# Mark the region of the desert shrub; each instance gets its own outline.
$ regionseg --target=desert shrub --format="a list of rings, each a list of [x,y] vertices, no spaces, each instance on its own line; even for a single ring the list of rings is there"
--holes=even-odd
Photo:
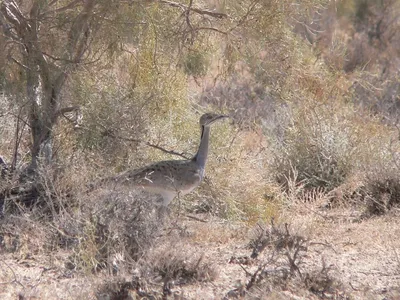
[[[204,76],[207,72],[209,62],[207,60],[205,53],[203,53],[195,51],[190,51],[192,52],[187,53],[184,62],[184,70],[187,75],[191,75],[195,77],[197,77]]]
[[[388,211],[394,206],[398,206],[400,203],[400,180],[397,175],[395,176],[391,176],[384,178],[376,178],[367,180],[366,187],[368,194],[366,198],[367,213],[371,215],[382,214]]]
[[[216,208],[220,217],[236,220],[241,220],[253,225],[260,219],[267,219],[274,216],[278,213],[279,203],[275,202],[273,198],[277,195],[277,190],[273,182],[268,179],[265,161],[265,156],[267,151],[264,138],[260,131],[250,130],[241,130],[227,122],[217,127],[212,134],[212,149],[222,149],[218,151],[212,150],[206,171],[206,175],[209,180],[204,183],[198,192],[207,196],[212,200],[211,204]]]
[[[320,11],[324,17],[316,16],[309,26],[316,31],[314,45],[322,55],[324,62],[338,70],[342,70],[348,73],[349,78],[353,83],[353,101],[367,110],[385,115],[392,122],[396,123],[399,118],[399,108],[396,101],[396,95],[399,88],[398,80],[399,74],[399,66],[397,60],[400,41],[397,19],[400,7],[397,1],[352,0],[330,5],[328,9]]]
[[[387,194],[389,189],[393,195],[390,206],[396,202],[396,186],[399,161],[398,151],[399,147],[398,136],[398,131],[389,126],[382,125],[380,118],[346,103],[339,103],[333,104],[320,103],[315,106],[290,106],[293,110],[288,110],[284,120],[288,124],[284,133],[282,141],[272,135],[271,145],[273,156],[269,166],[273,174],[282,185],[285,198],[290,201],[305,200],[305,195],[310,195],[313,200],[312,193],[324,194],[322,198],[330,198],[329,204],[365,204],[366,198],[373,199],[367,203],[380,202],[378,194]]]
[[[106,283],[98,287],[96,293],[96,297],[98,300],[109,299],[127,299],[131,298],[131,295],[138,291],[139,297],[151,299],[153,298],[153,295],[146,293],[140,293],[140,285],[138,281],[129,281],[122,279],[117,278],[109,281]]]
[[[305,44],[299,42],[292,34],[286,31],[284,41],[276,45],[273,36],[260,41],[260,49],[253,45],[245,48],[246,58],[236,65],[237,74],[226,78],[226,82],[218,82],[214,87],[210,87],[202,94],[201,103],[210,103],[231,112],[239,128],[247,129],[245,134],[251,136],[261,130],[260,139],[265,143],[260,147],[262,154],[258,156],[260,168],[255,176],[263,178],[265,194],[269,194],[268,190],[273,190],[276,183],[287,186],[286,179],[292,176],[291,171],[295,168],[299,174],[299,181],[304,182],[307,189],[324,187],[328,191],[340,185],[351,172],[355,147],[352,139],[356,134],[352,128],[353,108],[347,101],[350,97],[348,87],[352,84],[339,73],[322,65],[310,64],[311,61],[315,62],[315,57]],[[249,157],[247,162],[252,162],[254,157]],[[262,206],[267,204],[259,201]]]
[[[75,268],[88,271],[97,270],[106,267],[113,273],[117,273],[123,269],[122,265],[122,261],[135,261],[145,253],[153,243],[162,228],[162,221],[154,204],[155,199],[141,193],[132,193],[118,189],[109,191],[102,190],[95,192],[86,199],[85,204],[81,208],[80,219],[77,223],[80,227],[78,238],[79,242],[74,248],[74,254],[70,258],[70,264]]]
[[[206,260],[203,255],[185,249],[184,244],[181,247],[169,248],[162,247],[151,253],[148,258],[152,263],[149,266],[154,274],[161,277],[164,282],[174,281],[176,285],[187,284],[193,282],[210,281],[214,280],[217,275],[216,270]]]
[[[379,160],[372,162],[365,171],[365,185],[364,189],[366,194],[363,200],[366,206],[366,214],[369,215],[383,214],[389,211],[391,208],[398,207],[400,203],[400,188],[399,165],[397,150],[394,150],[392,145],[390,150],[395,152],[390,152],[387,144],[382,144],[380,155],[377,155]],[[396,143],[396,147],[399,147],[398,143]]]
[[[149,251],[135,265],[135,269],[134,276],[128,280],[125,278],[116,276],[103,285],[99,286],[97,293],[98,297],[118,297],[118,295],[135,295],[141,298],[156,299],[165,298],[175,294],[174,289],[179,286],[203,282],[213,281],[217,275],[217,271],[212,264],[208,263],[202,254],[196,253],[183,244],[179,244],[179,241],[173,238],[173,241],[164,241],[160,244]]]
[[[197,282],[204,282],[213,281],[217,275],[217,271],[212,264],[207,261],[202,254],[197,253],[183,244],[179,246],[179,241],[169,241],[150,252],[145,257],[145,262],[140,269],[141,277],[145,276],[149,279],[153,278],[162,284],[162,293],[164,297],[166,297],[172,294],[172,289],[176,286],[180,286]]]
[[[371,117],[358,129],[360,143],[355,152],[355,166],[359,177],[362,182],[358,189],[360,194],[357,198],[357,203],[366,204],[367,214],[381,214],[386,212],[392,208],[397,206],[399,202],[399,175],[400,159],[399,155],[400,143],[398,137],[398,131],[389,126],[382,125],[380,119]]]
[[[67,269],[88,273],[106,268],[112,273],[123,271],[121,261],[135,261],[145,253],[152,244],[162,228],[162,221],[155,204],[158,198],[143,194],[139,190],[136,194],[120,188],[108,187],[91,192],[87,191],[86,184],[89,180],[87,174],[91,171],[85,168],[84,157],[77,156],[75,161],[60,168],[52,167],[41,168],[35,182],[23,186],[18,185],[20,192],[15,195],[6,195],[4,213],[1,220],[0,229],[0,238],[6,241],[9,251],[29,252],[29,248],[40,254],[63,249],[71,254],[64,264]],[[22,197],[28,197],[28,193],[36,192],[34,203],[29,203]],[[32,239],[26,238],[32,230]],[[22,192],[22,188],[26,188],[26,192]],[[14,229],[10,229],[11,223]],[[17,220],[21,223],[19,226]]]
[[[311,293],[323,298],[328,297],[332,294],[345,296],[340,282],[331,275],[331,267],[325,265],[323,260],[321,269],[310,267],[305,261],[308,256],[308,252],[313,243],[310,239],[302,235],[293,233],[288,224],[275,225],[271,220],[271,224],[266,226],[259,224],[254,228],[249,244],[249,248],[253,251],[249,259],[231,259],[231,263],[245,264],[244,262],[252,263],[251,259],[257,259],[258,268],[253,272],[246,271],[249,278],[247,283],[243,284],[228,293],[225,299],[230,299],[239,296],[244,297],[248,295],[250,297],[268,296],[272,297],[282,291],[289,289],[305,290],[297,292],[305,297],[310,298]]]
[[[303,104],[299,107],[295,105],[289,114],[290,121],[284,132],[284,137],[282,141],[275,139],[273,146],[273,154],[272,169],[279,183],[283,184],[286,189],[288,185],[288,179],[293,177],[293,169],[298,172],[297,180],[303,183],[305,188],[310,188],[323,187],[330,190],[340,185],[352,169],[353,154],[355,147],[353,139],[354,134],[349,116],[351,117],[351,112],[346,111],[346,107],[341,107],[340,111],[327,104],[311,104],[308,106]]]

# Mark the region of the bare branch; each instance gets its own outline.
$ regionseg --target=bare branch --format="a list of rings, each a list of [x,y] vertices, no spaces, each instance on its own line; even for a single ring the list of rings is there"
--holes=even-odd
[[[67,107],[61,108],[57,111],[57,115],[65,114],[66,113],[71,112],[78,111],[80,110],[80,106],[70,106],[72,107]]]
[[[96,3],[96,0],[87,0],[82,10],[76,18],[74,22],[68,35],[68,43],[67,48],[69,59],[73,61],[79,61],[82,57],[86,49],[85,45],[89,37],[89,19],[93,12],[93,9]]]
[[[103,135],[114,139],[120,140],[137,143],[141,144],[145,144],[145,145],[156,149],[168,154],[179,156],[185,159],[189,159],[189,157],[183,153],[180,153],[173,150],[168,150],[158,145],[138,139],[126,137],[121,136],[116,134],[111,130],[100,124],[103,128]],[[90,129],[85,127],[81,127],[79,128],[88,131],[92,132],[94,131]]]
[[[192,8],[193,0],[189,0],[189,5],[187,9],[186,10],[185,15],[186,23],[190,30],[191,36],[191,42],[193,45],[194,37],[194,32],[193,27],[190,22],[190,9]]]
[[[245,15],[242,16],[236,25],[229,29],[228,32],[230,32],[237,28],[241,26],[247,21],[249,16],[256,6],[260,1],[261,0],[255,0],[249,7]]]
[[[208,10],[198,8],[190,6],[192,1],[191,1],[189,6],[187,6],[183,4],[167,0],[157,0],[161,3],[166,4],[173,7],[177,7],[182,9],[186,11],[189,10],[201,15],[207,15],[212,17],[221,19],[223,18],[227,18],[228,16],[227,14],[223,13],[216,12]]]
[[[13,173],[16,169],[18,154],[18,152],[21,142],[26,125],[27,127],[27,123],[22,117],[23,112],[25,105],[28,103],[26,102],[21,106],[20,107],[17,119],[15,131],[15,140],[13,153],[13,157],[11,166],[11,170]],[[20,121],[22,121],[22,126],[20,125]]]
[[[83,2],[80,0],[75,0],[64,6],[53,10],[49,10],[44,12],[40,14],[40,17],[42,17],[47,14],[51,14],[58,13],[68,10],[76,8],[79,5],[76,5]],[[56,1],[52,1],[49,5],[50,6],[54,5],[58,0],[54,0]]]
[[[11,56],[9,54],[8,59],[15,63],[22,68],[26,70],[30,69],[29,68],[29,67],[23,64]]]
[[[158,145],[150,143],[151,142],[145,142],[139,139],[136,139],[124,137],[117,135],[107,130],[106,135],[109,137],[116,139],[133,142],[137,143],[141,143],[153,148],[154,148],[168,154],[170,154],[182,157],[183,158],[188,159],[190,158],[183,153],[180,153],[173,150],[168,150]]]
[[[190,158],[183,153],[179,153],[173,150],[168,150],[160,146],[153,144],[152,144],[149,142],[143,142],[148,146],[154,148],[168,154],[170,154],[182,157],[183,158],[188,159]]]

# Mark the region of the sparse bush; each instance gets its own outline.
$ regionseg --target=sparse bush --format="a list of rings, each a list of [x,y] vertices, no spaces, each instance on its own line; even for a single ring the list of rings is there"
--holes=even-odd
[[[221,217],[233,220],[242,220],[252,225],[261,219],[265,220],[275,216],[278,212],[280,204],[278,200],[277,189],[272,181],[268,179],[265,163],[265,157],[268,153],[265,144],[264,136],[258,131],[237,129],[226,123],[214,131],[213,144],[213,148],[219,147],[224,148],[219,155],[212,154],[213,159],[208,161],[207,171],[207,175],[211,182],[205,182],[203,185],[204,189],[198,190],[205,195],[210,195],[216,209]]]
[[[98,288],[96,292],[96,296],[97,300],[104,300],[108,299],[112,300],[127,299],[135,299],[131,296],[137,293],[139,297],[142,297],[146,299],[155,299],[155,296],[140,291],[140,283],[137,281],[128,281],[121,279],[115,279],[102,285]]]
[[[282,141],[275,139],[274,148],[274,159],[272,163],[272,168],[279,183],[283,185],[286,190],[288,187],[288,179],[293,177],[293,169],[298,172],[297,180],[303,184],[305,189],[310,189],[320,187],[324,187],[328,191],[333,189],[343,183],[352,170],[353,164],[353,155],[355,147],[353,137],[355,134],[352,127],[351,116],[346,111],[346,107],[341,107],[341,111],[332,112],[335,108],[327,104],[322,104],[313,108],[305,106],[302,103],[301,107],[294,106],[290,116],[291,120],[285,129]]]
[[[289,268],[284,272],[291,276],[300,275],[301,277],[300,265],[303,257],[308,250],[309,240],[302,236],[289,233],[289,224],[280,227],[275,225],[272,220],[269,228],[265,228],[259,225],[255,231],[255,237],[250,241],[249,246],[252,250],[251,258],[257,258],[267,247],[278,255],[282,255],[286,257]]]
[[[367,194],[365,198],[366,206],[367,209],[366,213],[370,215],[379,215],[385,213],[395,206],[399,207],[400,203],[400,179],[398,171],[388,172],[384,172],[382,169],[381,173],[374,174],[366,180],[366,185],[365,189]]]
[[[148,259],[152,262],[149,266],[156,275],[156,276],[160,276],[165,284],[169,284],[169,282],[173,281],[175,285],[181,285],[191,283],[191,282],[212,281],[216,278],[217,272],[205,259],[203,255],[191,251],[185,252],[185,248],[183,244],[182,247],[167,248],[163,247],[152,253]]]
[[[317,14],[309,26],[315,31],[315,46],[322,54],[325,63],[335,66],[336,70],[342,70],[348,73],[350,79],[353,83],[353,102],[361,105],[363,109],[377,113],[383,114],[388,118],[385,122],[397,123],[399,119],[399,108],[396,99],[399,89],[399,64],[397,60],[400,41],[397,18],[400,10],[399,1],[350,0],[331,4],[328,9],[321,10],[322,18]],[[339,49],[333,49],[339,44]]]
[[[150,250],[140,259],[136,265],[135,274],[131,280],[121,279],[117,277],[110,282],[105,284],[100,287],[97,293],[99,297],[115,297],[118,295],[134,295],[145,298],[154,299],[166,298],[174,293],[173,291],[175,287],[202,282],[212,281],[217,277],[217,272],[213,266],[205,261],[204,256],[190,250],[183,244],[178,245],[179,241],[164,241],[165,244],[159,245]]]
[[[244,297],[248,294],[252,297],[271,295],[277,292],[288,289],[299,289],[304,288],[310,292],[322,298],[328,298],[333,294],[339,295],[345,299],[346,297],[341,284],[330,275],[331,268],[326,266],[324,261],[321,270],[311,270],[304,261],[307,256],[308,248],[313,244],[310,240],[300,235],[293,234],[289,232],[289,225],[277,226],[272,221],[270,226],[265,226],[258,225],[254,231],[254,236],[250,241],[249,245],[252,250],[251,259],[257,259],[258,267],[256,271],[247,274],[250,278],[248,282],[229,292],[225,298],[226,299],[234,298],[238,296]]]
[[[133,193],[121,190],[107,191],[102,190],[89,196],[81,208],[81,214],[79,222],[80,226],[80,230],[78,236],[79,242],[74,249],[75,254],[71,258],[71,263],[79,269],[88,270],[95,270],[99,268],[108,267],[111,273],[118,273],[123,267],[122,261],[135,261],[145,253],[153,244],[162,227],[162,223],[155,205],[155,197],[149,197],[142,193]]]

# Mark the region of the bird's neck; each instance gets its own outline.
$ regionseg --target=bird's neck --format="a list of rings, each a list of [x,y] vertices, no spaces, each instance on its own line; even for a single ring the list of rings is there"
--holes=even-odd
[[[197,165],[203,169],[204,169],[206,162],[208,154],[209,140],[210,131],[210,127],[202,126],[201,140],[197,154],[195,155],[193,159],[196,163]]]

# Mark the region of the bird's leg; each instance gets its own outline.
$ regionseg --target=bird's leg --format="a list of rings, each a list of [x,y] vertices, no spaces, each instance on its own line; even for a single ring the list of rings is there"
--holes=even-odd
[[[179,230],[181,233],[182,234],[186,234],[187,232],[186,228],[187,229],[185,225],[183,226],[180,225],[179,222],[178,222],[181,216],[181,203],[182,205],[181,198],[181,192],[179,191],[177,195],[178,201],[178,211],[175,219],[173,223],[172,221],[170,232],[175,229]]]

